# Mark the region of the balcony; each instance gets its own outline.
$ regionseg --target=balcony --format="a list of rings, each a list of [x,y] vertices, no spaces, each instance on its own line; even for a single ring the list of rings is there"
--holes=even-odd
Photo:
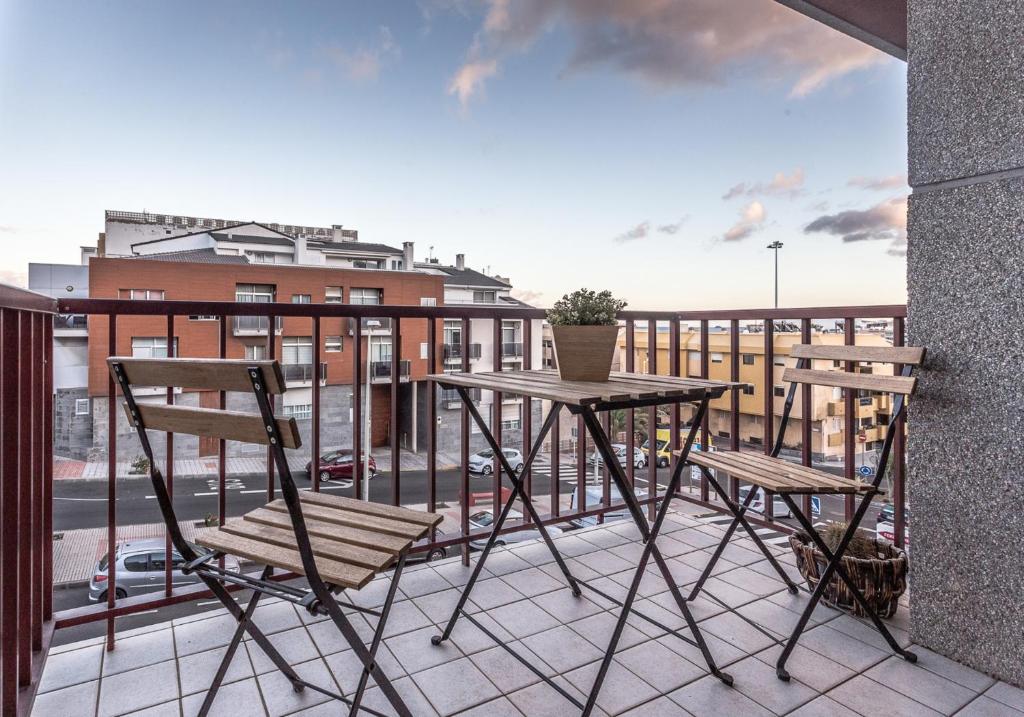
[[[232,327],[233,335],[237,337],[252,336],[267,336],[271,318],[267,316],[234,316],[232,322]],[[274,318],[275,333],[280,334],[282,330],[282,321],[281,317]]]
[[[88,330],[88,317],[83,314],[58,314],[53,317],[53,325],[54,335],[59,337],[82,336],[87,336]]]
[[[152,709],[173,714],[194,713],[211,676],[210,667],[229,640],[232,623],[194,585],[155,590],[90,604],[75,583],[90,576],[107,543],[163,535],[163,527],[152,524],[151,507],[128,466],[133,450],[111,411],[98,449],[113,448],[103,459],[83,462],[83,481],[51,480],[72,467],[52,453],[52,363],[25,338],[45,333],[55,313],[87,315],[94,326],[107,327],[125,318],[166,328],[168,317],[191,315],[237,316],[244,307],[232,303],[54,300],[23,292],[2,294],[0,408],[5,434],[20,436],[0,451],[5,524],[0,534],[0,552],[21,568],[6,573],[0,608],[14,626],[0,660],[0,673],[24,685],[20,695],[4,682],[6,704],[34,705],[39,715],[93,704],[104,715]],[[992,714],[1011,714],[1024,693],[919,647],[917,666],[894,659],[866,622],[831,607],[819,607],[791,665],[795,680],[782,684],[770,667],[783,634],[796,618],[806,594],[791,595],[742,539],[729,547],[709,584],[709,598],[694,602],[695,614],[718,659],[738,680],[731,691],[707,676],[691,646],[640,621],[630,622],[598,705],[605,714],[739,714],[839,713],[839,704],[856,713],[952,714],[967,705]],[[435,508],[444,514],[443,533],[423,547],[448,551],[449,560],[410,566],[382,654],[417,715],[454,714],[477,708],[488,714],[574,714],[567,702],[466,623],[449,649],[433,650],[428,641],[450,608],[453,590],[467,579],[458,551],[486,533],[462,525],[471,498],[460,491],[461,473],[441,463],[451,456],[466,466],[471,444],[450,438],[462,429],[460,415],[435,416],[412,401],[398,404],[398,423],[433,433],[432,449],[398,472],[384,470],[371,484],[371,498],[388,503],[393,490],[404,505]],[[526,540],[497,553],[489,563],[492,604],[468,608],[496,629],[513,631],[537,657],[530,663],[544,675],[557,675],[571,695],[588,683],[610,630],[610,603],[589,594],[585,602],[570,598],[544,546]],[[563,426],[532,476],[531,499],[545,522],[568,529],[555,543],[611,595],[624,592],[637,547],[633,524],[614,519],[622,509],[587,497],[588,460],[575,461],[560,448],[569,443],[570,429]],[[186,529],[239,516],[275,488],[258,471],[266,465],[264,452],[228,456],[221,471],[218,459],[179,442],[173,463]],[[664,496],[665,473],[656,473],[656,495],[643,497],[647,505],[670,503],[664,535],[666,557],[678,586],[691,586],[728,521],[720,500],[703,480],[687,477],[680,494]],[[286,603],[268,600],[256,611],[270,636],[300,669],[316,671],[350,694],[351,661],[339,642]],[[286,714],[319,706],[319,694],[284,691],[257,649],[244,640],[218,703],[231,713]],[[670,341],[678,341],[683,321],[701,321],[740,335],[739,321],[784,318],[803,324],[813,319],[891,316],[902,333],[904,306],[623,313],[633,330],[651,321],[667,328]],[[385,307],[418,342],[428,321],[478,317],[479,307]],[[892,486],[895,543],[905,542],[906,451],[903,439],[894,444]],[[752,520],[792,575],[794,559],[785,541],[797,526],[791,518],[774,518],[770,513]],[[360,405],[366,386],[350,383],[351,405],[316,401],[321,386],[313,384],[314,426],[324,417],[344,423],[348,409]],[[636,609],[664,617],[669,606],[667,585],[645,576]],[[332,305],[269,305],[264,316],[332,317]],[[907,595],[888,624],[901,645],[910,643]],[[823,519],[844,520],[844,499],[821,495]],[[370,361],[370,381],[391,382],[391,361]],[[311,364],[284,367],[287,382],[311,380]],[[726,427],[743,417],[736,402],[711,418]],[[500,309],[501,318],[541,319],[541,309]],[[72,483],[95,502],[57,501]],[[714,442],[719,451],[740,448],[741,436],[737,431]],[[569,531],[569,520],[608,518],[604,525]],[[352,486],[339,481],[321,487],[338,495],[357,496]],[[20,470],[22,454],[41,458],[38,469]],[[727,339],[724,350],[738,368],[740,347]],[[792,458],[811,465],[811,445],[805,445]],[[697,363],[709,367],[711,347],[702,345]],[[368,587],[367,601],[380,594],[386,578]],[[321,455],[320,435],[312,433],[309,451]],[[854,415],[843,415],[844,431],[857,431]],[[402,360],[398,380],[408,381],[411,362]],[[846,461],[840,475],[852,479],[857,463]],[[456,407],[453,394],[439,390],[438,401]],[[358,436],[346,433],[344,448],[358,449]],[[635,372],[637,356],[626,354],[624,370]],[[369,692],[366,705],[380,708],[379,695]],[[89,508],[97,509],[88,523],[75,522]],[[192,495],[188,481],[199,477],[204,485]],[[306,456],[295,456],[294,472],[304,470]],[[764,412],[774,419],[775,401],[765,400]],[[769,358],[773,349],[770,332],[762,335]],[[758,440],[771,445],[773,419],[766,434]],[[410,352],[398,331],[392,340]],[[315,346],[313,360],[322,361],[322,346]]]
[[[392,331],[392,322],[391,318],[364,317],[359,319],[361,333],[364,335],[390,335]],[[354,333],[354,320],[351,320],[349,329],[350,335]]]
[[[389,359],[385,361],[374,361],[370,362],[370,377],[371,383],[390,383],[392,378],[392,363]],[[408,360],[399,360],[399,380],[402,382],[408,382],[410,378],[411,362]]]
[[[444,362],[461,362],[463,353],[462,347],[462,343],[446,343],[443,347]],[[482,345],[479,343],[469,343],[469,349],[468,356],[470,360],[475,360],[480,358],[482,354]]]
[[[461,398],[456,390],[452,389],[442,389],[438,391],[438,400],[445,409],[456,409],[461,408],[462,404]],[[481,389],[475,388],[471,388],[466,390],[472,401],[479,403],[482,397],[482,393]]]
[[[314,376],[314,368],[313,364],[281,364],[281,368],[287,385],[292,386],[307,386],[312,384]],[[321,361],[320,366],[320,381],[321,385],[326,385],[327,375],[327,364]]]
[[[501,354],[503,359],[508,359],[521,358],[523,355],[523,342],[503,342],[501,345]]]

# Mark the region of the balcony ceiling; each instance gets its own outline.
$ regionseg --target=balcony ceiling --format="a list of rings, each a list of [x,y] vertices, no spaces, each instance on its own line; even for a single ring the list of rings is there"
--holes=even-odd
[[[907,44],[907,0],[775,0],[778,2],[895,57],[905,60]]]

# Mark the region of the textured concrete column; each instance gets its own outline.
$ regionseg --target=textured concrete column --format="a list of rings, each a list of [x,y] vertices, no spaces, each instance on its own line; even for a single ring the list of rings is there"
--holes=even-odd
[[[921,374],[919,395],[911,402],[908,487],[912,521],[911,560],[911,629],[914,642],[1018,685],[1024,684],[1024,0],[910,0],[908,66],[910,199],[908,273],[910,343],[928,347],[928,366]]]

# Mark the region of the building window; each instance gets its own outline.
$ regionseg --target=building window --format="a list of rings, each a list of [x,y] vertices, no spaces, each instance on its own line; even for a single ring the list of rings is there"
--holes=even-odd
[[[420,302],[420,306],[426,306],[433,307],[437,305],[437,299],[434,297],[421,297]]]
[[[268,252],[246,252],[247,255],[253,263],[262,264],[271,264],[275,263],[275,254]]]
[[[252,361],[261,361],[266,359],[267,351],[267,346],[260,344],[254,345],[245,345],[245,359]]]
[[[834,360],[833,363],[833,368],[841,368],[842,364],[842,362],[838,360]]]
[[[403,270],[403,260],[399,259],[400,260],[391,260],[391,270]]]
[[[784,386],[773,386],[773,395],[776,397],[785,397],[786,392]]]
[[[75,399],[75,416],[89,415],[90,411],[90,399],[87,398],[83,399]]]
[[[496,303],[496,292],[492,290],[488,291],[484,290],[475,290],[473,293],[473,303]]]
[[[312,419],[312,404],[299,404],[297,405],[288,405],[282,406],[281,416],[286,418],[291,417],[297,420]]]
[[[383,269],[383,262],[379,260],[357,259],[352,259],[352,267],[360,269]]]
[[[118,298],[132,300],[165,300],[165,290],[141,289],[120,289],[118,293]]]
[[[382,290],[378,288],[351,288],[349,300],[351,304],[366,305],[378,305],[382,303]]]
[[[343,349],[343,338],[340,336],[327,336],[325,340],[325,352],[341,352]]]
[[[241,284],[236,284],[236,301],[243,303],[270,303],[274,301],[275,289],[274,285]]]
[[[291,297],[291,303],[296,304],[311,304],[311,294],[293,294]]]
[[[745,365],[754,365],[755,361],[754,354],[742,354],[742,363]]]
[[[341,286],[327,286],[325,292],[325,303],[343,303],[343,292]]]
[[[742,393],[745,395],[754,395],[755,391],[753,385],[747,384],[742,387]]]
[[[461,321],[455,320],[445,320],[443,331],[443,340],[445,345],[452,346],[461,345],[462,329],[462,325]]]
[[[724,358],[723,353],[713,352],[710,355],[710,363],[722,363]]]
[[[313,362],[313,350],[312,337],[308,336],[282,337],[282,364],[288,364],[311,365]]]
[[[132,356],[135,358],[168,358],[166,337],[132,337]],[[173,353],[177,355],[178,339],[174,338]]]
[[[217,321],[219,317],[214,315],[190,315],[187,320],[194,321]]]
[[[785,367],[785,359],[776,357],[773,361],[774,366]]]
[[[390,338],[378,341],[373,341],[370,346],[369,352],[370,362],[390,362],[392,359],[392,344]]]

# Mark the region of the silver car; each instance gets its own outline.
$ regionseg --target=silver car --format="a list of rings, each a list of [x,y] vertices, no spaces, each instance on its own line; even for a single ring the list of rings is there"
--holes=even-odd
[[[165,539],[153,538],[118,544],[115,550],[115,595],[116,599],[165,588]],[[89,600],[94,602],[107,600],[108,562],[106,555],[98,563],[89,584]],[[184,561],[181,556],[172,549],[172,570],[171,575],[172,587],[179,587],[200,582],[200,577],[194,574],[185,575],[179,570]],[[238,560],[231,556],[225,556],[225,569],[239,571]],[[200,554],[210,552],[205,548],[192,544],[193,549]]]
[[[468,468],[470,472],[488,475],[492,473],[494,456],[493,452],[489,449],[485,449],[473,454],[469,457]],[[502,452],[509,464],[517,474],[523,468],[524,462],[522,453],[517,449],[504,448]]]

